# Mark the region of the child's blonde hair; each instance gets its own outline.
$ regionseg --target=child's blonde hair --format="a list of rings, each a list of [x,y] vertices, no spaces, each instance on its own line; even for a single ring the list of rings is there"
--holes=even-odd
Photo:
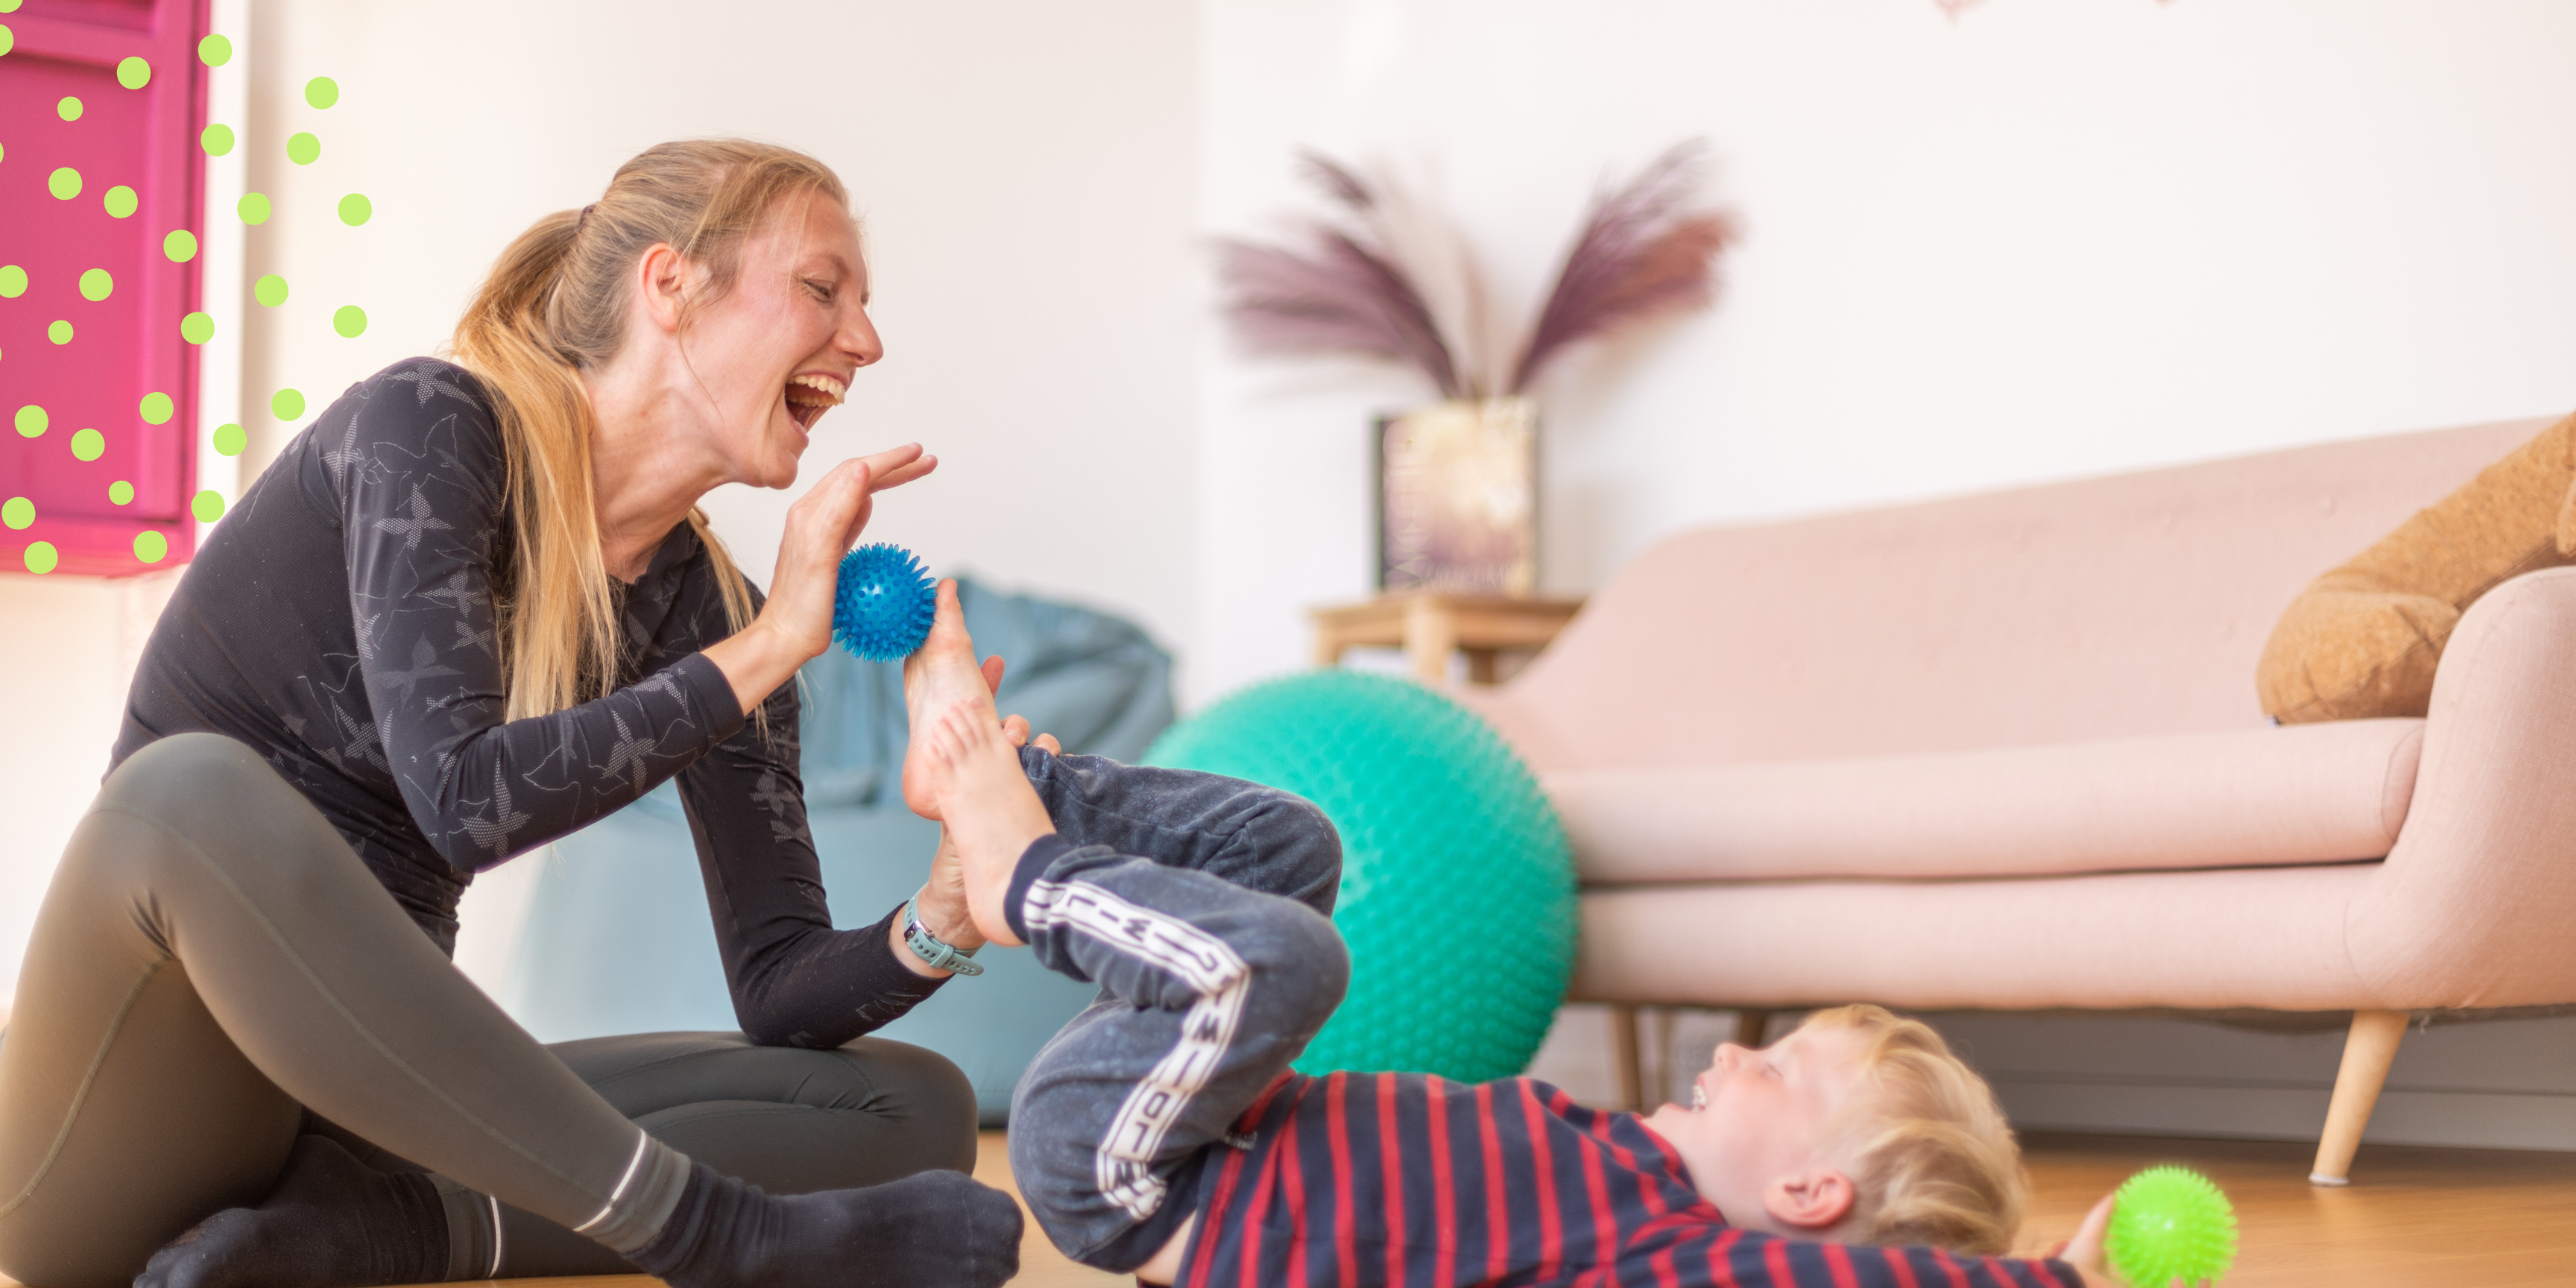
[[[1989,1086],[1928,1026],[1873,1005],[1852,1005],[1812,1013],[1801,1027],[1857,1030],[1867,1043],[1861,1063],[1869,1090],[1848,1109],[1838,1129],[1854,1171],[1855,1204],[1844,1228],[1855,1241],[1884,1245],[1923,1244],[1978,1254],[2006,1252],[2019,1228],[2027,1183],[2014,1135]]]

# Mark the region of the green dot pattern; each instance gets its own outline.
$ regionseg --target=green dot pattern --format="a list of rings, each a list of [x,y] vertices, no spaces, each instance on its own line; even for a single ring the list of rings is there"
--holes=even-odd
[[[137,90],[145,87],[150,81],[152,74],[150,63],[140,56],[130,56],[120,61],[116,73],[119,84],[130,90]]]
[[[207,312],[190,312],[181,320],[180,331],[182,338],[190,344],[202,345],[210,340],[215,332],[215,322]]]
[[[135,213],[139,206],[138,195],[134,189],[125,185],[117,185],[108,190],[103,199],[103,208],[110,217],[121,219],[129,217]]]
[[[51,573],[59,564],[58,550],[51,542],[35,541],[27,547],[23,556],[26,569],[32,573],[40,575]]]
[[[83,297],[93,302],[102,302],[112,295],[114,284],[112,275],[103,269],[93,268],[83,272],[78,280],[78,290]]]
[[[317,109],[329,109],[339,100],[339,89],[335,81],[328,77],[316,77],[307,82],[304,92],[305,99],[310,106]]]
[[[197,53],[201,63],[209,67],[221,67],[230,61],[234,48],[228,37],[220,34],[209,34],[198,43]]]
[[[132,503],[136,490],[130,482],[123,480],[116,480],[109,485],[108,494],[111,503],[120,506]]]
[[[54,344],[61,345],[70,343],[74,337],[74,328],[68,321],[59,319],[48,324],[47,337]]]
[[[77,122],[83,114],[85,105],[77,96],[65,96],[58,101],[56,108],[59,118],[66,122]]]
[[[14,47],[14,33],[6,25],[0,25],[0,56],[6,56]]]
[[[218,454],[228,457],[238,457],[246,448],[247,437],[244,427],[237,423],[227,423],[217,427],[212,436],[212,445]]]
[[[136,559],[146,564],[156,564],[168,556],[168,543],[166,537],[158,531],[147,530],[136,535],[133,541],[133,549]]]
[[[0,503],[0,523],[14,530],[23,530],[32,525],[37,514],[32,501],[25,497],[11,497],[4,503]]]
[[[76,169],[69,167],[55,169],[48,177],[48,190],[56,199],[69,200],[79,197],[82,187],[82,177]]]
[[[306,399],[299,390],[289,387],[278,390],[270,400],[271,413],[279,420],[292,421],[300,418],[305,413]]]
[[[105,436],[93,428],[85,428],[76,432],[71,439],[70,448],[75,458],[84,462],[97,461],[105,452]]]
[[[197,493],[191,502],[191,513],[199,523],[212,523],[220,519],[225,511],[225,501],[221,494],[208,488]]]
[[[170,261],[183,263],[192,260],[198,252],[199,244],[195,235],[189,229],[172,230],[164,239],[163,252]]]
[[[13,13],[19,9],[21,0],[0,0],[0,14]]]
[[[23,267],[16,265],[0,266],[0,297],[15,298],[26,292],[29,277]]]
[[[320,154],[320,144],[317,136],[308,132],[300,132],[288,138],[287,154],[291,162],[300,165],[308,165],[317,160]]]
[[[254,298],[261,306],[274,307],[280,305],[289,297],[288,282],[280,275],[271,273],[261,276],[254,284]]]
[[[147,393],[138,403],[138,414],[149,424],[157,425],[165,423],[172,418],[175,409],[173,401],[167,394],[157,391]]]
[[[234,132],[229,126],[219,123],[210,125],[201,133],[200,146],[208,156],[220,157],[227,155],[235,147],[236,137]]]
[[[344,224],[355,227],[366,224],[372,216],[372,203],[364,194],[351,193],[344,196],[338,204],[338,216]]]
[[[1244,689],[1164,732],[1144,761],[1241,777],[1299,794],[1324,811],[1340,834],[1345,857],[1334,923],[1350,950],[1351,976],[1347,997],[1295,1065],[1301,1071],[1402,1069],[1478,1083],[1523,1070],[1544,1038],[1572,973],[1577,893],[1570,849],[1554,812],[1528,769],[1483,720],[1432,689],[1391,677],[1326,668]]]
[[[15,429],[22,437],[33,438],[43,436],[49,425],[49,416],[43,407],[31,404],[20,407],[15,415],[14,422]]]
[[[333,328],[343,338],[355,338],[363,334],[367,325],[367,317],[363,309],[353,304],[338,309],[333,316]]]
[[[271,201],[264,193],[252,192],[244,195],[237,203],[237,216],[246,224],[255,226],[265,223],[271,214]]]

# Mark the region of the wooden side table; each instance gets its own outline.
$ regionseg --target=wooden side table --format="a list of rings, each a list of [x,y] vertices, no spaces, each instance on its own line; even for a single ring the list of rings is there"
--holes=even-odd
[[[1540,649],[1551,641],[1584,604],[1581,598],[1521,598],[1428,591],[1389,592],[1364,603],[1309,610],[1315,629],[1314,660],[1318,666],[1338,665],[1345,649],[1355,646],[1403,646],[1412,676],[1434,685],[1446,682],[1451,651],[1467,652],[1470,679],[1478,684],[1495,682],[1497,653],[1507,649]]]

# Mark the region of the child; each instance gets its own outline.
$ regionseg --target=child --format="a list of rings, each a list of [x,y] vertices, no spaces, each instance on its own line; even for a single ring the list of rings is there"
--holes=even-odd
[[[1287,1068],[1341,999],[1348,957],[1328,918],[1338,880],[1339,842],[1322,814],[1295,796],[1213,776],[1015,750],[997,720],[950,589],[943,583],[932,637],[906,669],[914,739],[903,771],[906,802],[943,823],[962,860],[969,912],[990,940],[1029,944],[1045,965],[1103,989],[1038,1055],[1014,1095],[1009,1143],[1014,1174],[1038,1222],[1071,1258],[1155,1284],[1456,1286],[1480,1284],[1799,1285],[2082,1285],[2070,1266],[1880,1243],[1937,1244],[1971,1254],[2001,1251],[2018,1225],[2021,1180],[2015,1147],[1989,1092],[1928,1028],[1869,1006],[1825,1012],[1765,1051],[1721,1046],[1686,1108],[1669,1104],[1648,1117],[1583,1109],[1546,1084],[1520,1078],[1470,1087],[1415,1074],[1294,1075]]]

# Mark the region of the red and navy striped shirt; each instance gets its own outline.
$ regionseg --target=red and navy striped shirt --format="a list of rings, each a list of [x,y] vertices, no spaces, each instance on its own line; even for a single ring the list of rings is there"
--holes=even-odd
[[[1962,1256],[1931,1248],[1886,1248],[1802,1241],[1736,1228],[1694,1190],[1679,1155],[1635,1115],[1586,1109],[1552,1086],[1525,1078],[1469,1086],[1424,1075],[1335,1073],[1324,1077],[1284,1076],[1238,1120],[1248,1146],[1218,1146],[1201,1173],[1199,1221],[1184,1258],[1178,1288],[1466,1288],[1471,1285],[1703,1288],[2081,1288],[2082,1279],[2062,1262]]]

